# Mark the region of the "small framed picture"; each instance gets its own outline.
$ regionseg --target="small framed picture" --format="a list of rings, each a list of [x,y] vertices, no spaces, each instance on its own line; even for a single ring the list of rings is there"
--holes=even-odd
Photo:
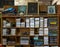
[[[29,2],[28,5],[28,14],[38,14],[38,3],[34,2]]]
[[[48,6],[48,14],[56,14],[56,7],[54,6]]]
[[[23,5],[22,6],[18,6],[18,13],[21,13],[26,14],[26,10],[27,6]]]

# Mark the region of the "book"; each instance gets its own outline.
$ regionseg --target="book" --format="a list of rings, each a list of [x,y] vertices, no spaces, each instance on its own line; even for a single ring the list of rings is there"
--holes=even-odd
[[[52,37],[48,38],[50,39],[49,43],[52,44],[57,44],[57,37]]]
[[[30,35],[34,35],[34,29],[30,29]]]
[[[20,6],[18,6],[18,14],[19,12],[21,16],[21,13],[26,14],[26,8],[28,8],[24,5]]]
[[[40,27],[43,27],[43,21],[44,21],[42,16],[41,18],[40,16]]]
[[[39,28],[39,36],[43,36],[44,35],[43,32],[43,28]]]
[[[29,20],[31,19],[27,18],[26,19],[26,27],[30,27],[30,21]]]
[[[7,35],[6,31],[7,33],[7,29],[3,29],[2,35],[5,36],[3,35]]]
[[[34,18],[30,18],[30,27],[33,28],[34,28]]]
[[[55,6],[48,6],[48,14],[56,14],[56,11]]]
[[[21,27],[25,27],[25,22],[21,22]]]
[[[38,6],[37,8],[38,4],[37,2],[33,3],[35,2],[28,2],[28,14],[38,14]]]
[[[34,40],[34,46],[38,46],[43,45],[43,40],[44,42],[43,37],[36,37]]]
[[[49,36],[57,36],[58,34],[58,33],[57,29],[49,29]]]
[[[19,18],[17,18],[16,21],[16,27],[20,27],[20,26],[21,22],[20,24],[21,19]]]
[[[11,35],[16,35],[16,29],[11,29]]]
[[[49,19],[45,18],[44,19],[44,27],[47,27],[47,20]]]
[[[35,18],[35,27],[39,27],[39,18]]]
[[[5,20],[3,20],[3,27],[7,27],[6,26],[7,21]]]
[[[44,28],[44,35],[48,35],[48,28]]]
[[[57,27],[58,22],[57,18],[48,18],[48,27],[53,26],[53,27],[56,26]]]
[[[48,45],[48,36],[44,36],[44,45]]]

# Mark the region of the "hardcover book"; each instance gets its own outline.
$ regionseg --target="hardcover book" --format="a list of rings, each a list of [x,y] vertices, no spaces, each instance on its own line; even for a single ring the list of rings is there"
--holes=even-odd
[[[48,28],[50,26],[54,26],[52,27],[56,26],[57,27],[58,22],[57,18],[48,18]]]
[[[26,14],[26,9],[27,7],[23,5],[22,6],[18,6],[18,13],[21,13]]]
[[[38,14],[38,3],[29,2],[28,5],[28,14]]]
[[[56,14],[56,11],[55,6],[48,6],[48,14]]]

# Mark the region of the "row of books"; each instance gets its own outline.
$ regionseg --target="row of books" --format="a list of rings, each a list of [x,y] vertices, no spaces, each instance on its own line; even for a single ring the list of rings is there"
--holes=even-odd
[[[57,26],[58,23],[57,18],[45,18],[42,17],[38,18],[25,18],[27,19],[18,18],[16,19],[16,23],[12,23],[7,20],[3,20],[3,27],[16,27],[14,26],[19,27],[33,27],[31,28],[38,27],[46,27],[53,26]]]
[[[26,46],[21,45],[17,45],[15,46],[5,46],[8,47],[30,47],[32,46],[28,46],[24,45]],[[33,46],[36,47],[60,47],[58,46]]]
[[[50,37],[50,38],[47,36],[41,37],[43,36],[40,37],[36,36],[34,37],[20,37],[19,40],[20,38],[19,42],[20,40],[19,44],[22,45],[29,45],[30,44],[31,45],[38,46],[51,44],[57,44],[57,37]],[[3,45],[7,45],[8,44],[9,45],[16,44],[16,42],[15,38],[11,37],[13,38],[8,37],[6,38],[1,39],[4,41],[2,41]]]
[[[25,36],[29,36],[27,35],[33,36],[37,36],[35,35],[42,36],[46,35],[49,36],[58,36],[58,30],[56,29],[54,29],[42,28],[37,29],[39,30],[35,29],[31,29],[28,31],[23,31],[21,32],[20,30],[18,31],[19,33],[17,33],[17,29],[13,28],[9,29],[11,28],[3,28],[2,34],[3,36],[10,35],[18,35],[20,33],[20,35]],[[36,32],[36,30],[37,30],[37,31]]]
[[[33,36],[37,36],[35,35],[40,36],[45,36],[43,35],[52,36],[58,36],[58,32],[57,29],[53,29],[43,28],[35,29],[31,29],[28,31],[22,31],[22,33],[20,29],[18,32],[20,33],[17,34],[17,29],[13,28],[9,29],[11,28],[3,28],[2,33],[3,36],[7,35],[19,35],[20,34],[22,36],[29,36],[27,35]]]

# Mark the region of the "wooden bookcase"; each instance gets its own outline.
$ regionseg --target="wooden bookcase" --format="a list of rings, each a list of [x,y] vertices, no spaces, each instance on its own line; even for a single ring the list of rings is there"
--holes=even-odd
[[[39,5],[39,2],[37,8],[38,6],[38,13],[36,14],[28,14],[28,10],[27,8],[26,13],[26,14],[22,16],[19,14],[14,15],[10,14],[2,14],[1,21],[1,32],[0,30],[1,38],[0,36],[1,40],[1,45],[2,43],[3,47],[55,47],[53,46],[58,47],[60,47],[60,40],[58,39],[60,39],[59,35],[60,36],[59,32],[60,33],[59,25],[60,27],[59,20],[60,16],[59,12],[60,14],[59,9],[57,9],[58,8],[60,7],[59,5],[58,7],[56,6],[56,10],[57,10],[56,14],[49,14],[47,13],[48,9],[48,5]],[[27,25],[30,25],[28,26],[30,27],[26,27],[26,22],[26,19],[28,21],[29,20],[29,24],[28,23]],[[34,22],[34,28],[33,26],[32,28],[31,26],[32,24],[33,25],[32,23],[31,25],[30,23],[32,21]],[[54,34],[54,30],[55,32],[56,30],[55,35],[51,34],[48,34],[52,32],[50,32],[51,30]],[[17,25],[17,21],[19,23],[20,21],[20,24],[18,26],[20,25],[20,27],[17,27],[16,23]],[[39,22],[38,21],[37,25],[35,22],[36,22],[35,19],[38,18]],[[17,12],[18,10],[18,6],[14,7],[16,6],[13,7],[16,8]],[[6,6],[4,7],[5,9],[9,7],[10,6]],[[46,24],[47,22],[47,25],[45,25],[46,26],[48,27],[44,27],[44,26],[44,24]],[[46,11],[43,13],[39,11],[41,11]],[[35,45],[39,45],[40,46],[35,46]],[[21,43],[26,42],[23,44]],[[39,25],[38,27],[38,22],[39,24]],[[36,26],[35,28],[35,24],[36,24]],[[37,44],[38,41],[39,44]],[[49,42],[48,43],[48,44],[45,43]],[[46,20],[48,21],[43,21]],[[32,18],[33,20],[31,20]],[[43,23],[43,27],[42,25]],[[42,32],[40,32],[41,30]],[[34,41],[34,45],[33,43]],[[28,5],[27,7],[28,8]],[[43,36],[42,34],[43,33]],[[45,39],[47,40],[44,40]]]

